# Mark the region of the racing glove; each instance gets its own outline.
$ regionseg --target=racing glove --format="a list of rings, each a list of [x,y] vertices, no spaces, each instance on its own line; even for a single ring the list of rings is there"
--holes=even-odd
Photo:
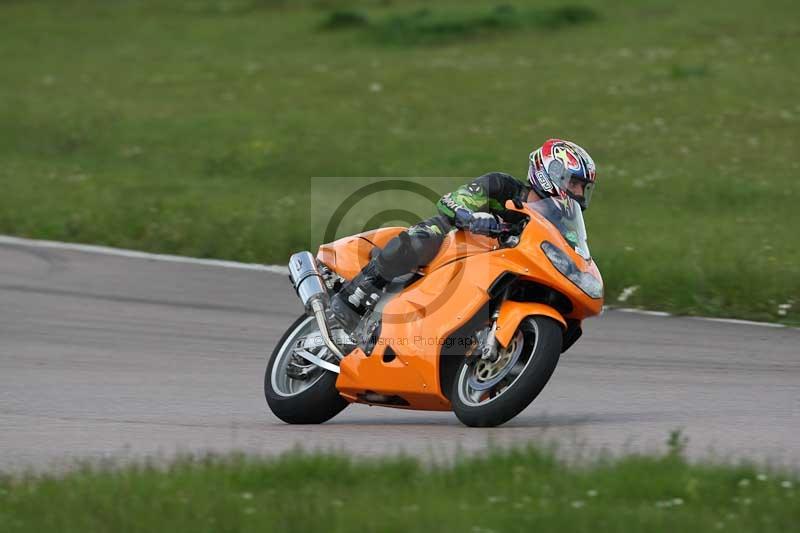
[[[471,217],[468,226],[469,231],[476,234],[488,236],[496,236],[500,234],[503,227],[493,214],[481,212],[476,212],[471,214]]]
[[[461,207],[454,208],[454,220],[455,226],[459,229],[468,229],[471,221],[473,217],[473,212],[465,208]]]

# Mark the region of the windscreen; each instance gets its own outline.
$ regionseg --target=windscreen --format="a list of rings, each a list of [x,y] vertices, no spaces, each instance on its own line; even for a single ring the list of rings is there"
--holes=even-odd
[[[569,244],[578,254],[587,260],[591,258],[587,242],[587,236],[581,209],[577,202],[569,197],[564,198],[547,198],[528,203],[529,207],[540,214],[556,227]]]

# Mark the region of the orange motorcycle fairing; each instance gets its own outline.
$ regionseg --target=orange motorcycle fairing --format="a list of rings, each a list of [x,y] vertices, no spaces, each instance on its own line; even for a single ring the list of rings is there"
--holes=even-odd
[[[340,394],[349,401],[379,405],[386,405],[386,402],[370,400],[368,394],[380,395],[390,398],[401,399],[390,406],[398,408],[446,411],[450,410],[450,402],[440,395],[430,393],[427,382],[415,365],[410,365],[406,359],[398,356],[386,357],[386,351],[381,355],[374,352],[368,357],[361,349],[357,349],[346,356],[340,365],[340,374],[335,385]],[[379,380],[375,380],[375,376],[385,376],[391,383]],[[369,388],[364,387],[365,382],[371,384]]]
[[[450,402],[443,393],[440,381],[439,362],[442,347],[456,342],[449,335],[476,315],[479,309],[489,301],[485,285],[470,277],[471,271],[462,259],[429,273],[422,281],[411,286],[390,300],[383,308],[380,334],[370,357],[359,351],[345,357],[341,364],[341,372],[336,384],[339,391],[350,399],[369,391],[390,396],[399,396],[408,402],[408,409],[450,410]],[[468,342],[462,339],[465,350],[469,349]]]
[[[498,317],[497,343],[505,347],[519,324],[526,316],[541,315],[550,317],[566,328],[566,319],[579,320],[599,314],[602,308],[602,298],[592,299],[559,272],[547,258],[541,247],[543,240],[561,246],[580,270],[599,274],[593,262],[580,256],[568,246],[557,228],[531,209],[522,208],[529,220],[516,246],[500,248],[493,240],[463,232],[448,234],[438,255],[421,271],[425,275],[394,296],[385,296],[378,339],[370,355],[355,349],[341,361],[336,387],[347,400],[388,405],[371,399],[392,398],[391,406],[425,410],[448,410],[451,406],[446,394],[450,391],[451,383],[441,383],[443,356],[467,355],[473,347],[465,337],[492,323],[489,315],[490,287],[503,274],[513,275],[516,283],[529,283],[557,291],[569,304],[561,311],[542,302],[505,300],[501,305]],[[318,259],[346,279],[350,279],[368,262],[373,246],[382,246],[405,228],[386,228],[338,240],[320,248]]]
[[[454,231],[449,233],[445,236],[441,247],[438,253],[430,263],[421,269],[422,273],[428,273],[433,271],[456,260],[495,250],[498,248],[497,240],[487,237],[473,234],[463,231]]]
[[[566,322],[562,315],[550,306],[541,303],[533,302],[526,302],[504,301],[500,307],[497,321],[496,336],[496,340],[504,347],[508,345],[522,320],[530,316],[545,316],[557,321],[564,329],[568,328]]]
[[[321,245],[316,258],[347,280],[352,279],[370,259],[370,253],[376,247],[383,248],[389,240],[407,228],[401,227],[388,227],[369,231],[339,239],[331,243]]]

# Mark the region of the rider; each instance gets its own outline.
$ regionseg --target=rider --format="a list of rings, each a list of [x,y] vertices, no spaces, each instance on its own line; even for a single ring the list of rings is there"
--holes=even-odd
[[[497,236],[502,226],[496,215],[504,215],[506,201],[510,200],[519,208],[523,203],[551,197],[572,197],[583,210],[588,209],[595,183],[595,165],[588,153],[575,143],[559,139],[550,139],[529,155],[528,184],[524,183],[505,173],[497,172],[486,174],[442,197],[437,204],[439,214],[410,227],[389,241],[351,281],[347,283],[332,299],[331,308],[338,321],[352,332],[366,311],[377,303],[383,289],[392,279],[411,272],[427,264],[437,255],[446,234],[455,228],[482,235]]]

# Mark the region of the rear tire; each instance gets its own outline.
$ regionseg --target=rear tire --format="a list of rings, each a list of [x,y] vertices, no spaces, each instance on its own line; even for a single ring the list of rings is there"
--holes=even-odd
[[[492,427],[505,423],[523,411],[541,392],[549,380],[558,363],[561,351],[562,337],[562,328],[555,320],[545,317],[538,316],[527,318],[521,323],[512,340],[521,334],[522,349],[517,358],[512,358],[510,372],[495,386],[484,391],[472,387],[479,387],[481,381],[474,375],[482,373],[476,367],[480,361],[466,359],[460,365],[455,377],[450,398],[454,412],[461,422],[470,427]],[[483,374],[490,375],[491,371]]]
[[[267,364],[264,380],[265,398],[273,414],[283,421],[290,424],[319,424],[327,421],[343,410],[349,404],[338,392],[335,386],[338,374],[316,367],[307,383],[292,378],[285,374],[286,358],[291,357],[291,348],[294,342],[317,331],[315,318],[307,316],[302,316],[292,324],[277,344]]]

